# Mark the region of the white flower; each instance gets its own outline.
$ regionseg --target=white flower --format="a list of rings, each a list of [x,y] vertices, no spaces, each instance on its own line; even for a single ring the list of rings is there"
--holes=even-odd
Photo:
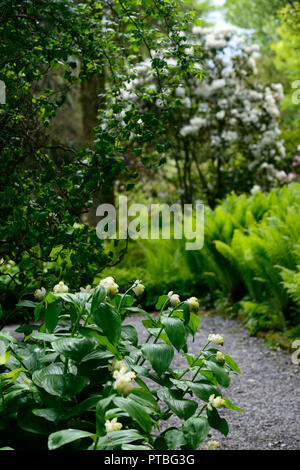
[[[217,345],[223,345],[224,341],[223,337],[219,334],[209,334],[208,339],[208,341],[213,343]]]
[[[43,287],[39,288],[41,289],[36,289],[34,293],[34,297],[39,300],[41,300],[45,297],[46,293],[46,289]]]
[[[113,277],[109,276],[109,277],[102,279],[99,284],[105,288],[107,292],[107,296],[108,295],[112,296],[117,294],[118,292],[118,287],[119,287],[115,282]]]
[[[225,355],[220,351],[218,351],[216,355],[216,360],[221,363],[224,363],[225,361]]]
[[[214,90],[217,90],[221,88],[224,88],[226,84],[225,80],[223,79],[218,79],[214,80],[211,84],[211,88]]]
[[[210,411],[214,408],[220,408],[225,406],[225,400],[220,396],[215,397],[215,396],[213,393],[209,398],[209,402],[207,407]]]
[[[205,450],[215,450],[221,447],[220,446],[220,445],[218,441],[215,441],[214,440],[207,442],[207,443],[205,447]]]
[[[144,292],[145,288],[145,287],[141,282],[137,280],[138,281],[135,281],[133,289],[132,289],[134,293],[138,296],[139,296]]]
[[[132,383],[132,380],[136,377],[135,373],[131,371],[127,371],[127,370],[126,366],[122,366],[119,370],[115,370],[113,374],[115,381],[113,388],[123,395],[127,395],[131,392],[134,387]]]
[[[200,129],[203,125],[204,127],[206,123],[206,120],[201,117],[197,116],[196,116],[190,120],[190,125],[196,128],[196,130]]]
[[[92,293],[94,292],[94,288],[91,287],[91,285],[87,285],[84,289],[84,287],[80,287],[80,291],[83,293],[93,294]]]
[[[282,179],[286,178],[287,174],[283,171],[279,171],[275,173],[277,174],[275,175],[278,180],[282,180]]]
[[[255,57],[250,56],[252,57],[249,57],[248,62],[249,67],[251,68],[254,74],[257,74],[256,62],[254,58]]]
[[[196,297],[192,297],[188,299],[187,298],[187,302],[189,306],[191,311],[198,311],[199,309],[199,303],[197,298]]]
[[[56,285],[54,286],[53,291],[55,293],[67,293],[68,291],[69,290],[67,285],[65,285],[63,281],[61,281]]]
[[[111,420],[106,420],[105,423],[106,432],[108,433],[113,431],[117,431],[121,430],[123,424],[118,422],[116,417]]]
[[[229,131],[223,131],[221,136],[222,136],[223,139],[229,143],[231,143],[235,142],[238,138],[238,134],[234,131],[233,131],[227,130]]]
[[[176,87],[175,93],[177,97],[184,98],[185,96],[185,88],[183,87],[178,87],[177,89]]]
[[[251,194],[254,194],[255,192],[259,192],[261,191],[261,187],[258,185],[254,185],[251,190],[251,192],[250,190]]]
[[[124,361],[122,360],[118,360],[114,358],[111,365],[107,368],[110,368],[108,369],[114,372],[115,370],[119,371],[123,368],[127,369]]]
[[[171,291],[168,293],[169,299],[170,297],[170,302],[173,307],[177,306],[180,302],[180,299],[178,294],[173,294],[173,291]]]
[[[218,36],[212,33],[213,34],[208,34],[205,39],[205,43],[206,47],[211,48],[222,48],[226,47],[227,43],[226,40],[216,37]]]
[[[218,120],[222,120],[225,116],[225,112],[226,111],[223,110],[219,111],[217,114],[216,112],[216,117]]]

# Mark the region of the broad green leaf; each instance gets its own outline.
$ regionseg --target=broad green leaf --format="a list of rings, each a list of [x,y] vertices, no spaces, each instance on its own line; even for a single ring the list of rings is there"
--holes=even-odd
[[[159,411],[159,407],[157,402],[150,391],[147,391],[143,389],[134,388],[131,393],[131,399],[135,400],[143,406],[146,406],[151,408],[155,411]]]
[[[96,429],[97,435],[103,435],[105,432],[105,413],[107,408],[111,402],[113,398],[112,394],[111,396],[108,397],[100,400],[99,400],[96,407]]]
[[[71,417],[79,415],[89,410],[93,410],[95,409],[98,402],[101,398],[101,397],[100,393],[96,395],[92,395],[81,402],[74,406],[67,412],[67,418],[71,418]]]
[[[44,301],[41,302],[35,307],[34,312],[34,320],[37,321],[38,321],[40,317],[40,313],[44,305]]]
[[[158,397],[165,403],[166,403],[173,412],[181,419],[187,419],[191,417],[195,412],[198,406],[198,404],[194,401],[186,399],[178,399],[175,394],[175,392],[166,388],[163,388],[157,392]]]
[[[115,431],[108,433],[104,436],[99,438],[97,445],[97,449],[103,450],[108,449],[113,449],[123,444],[129,444],[138,440],[144,441],[144,437],[137,431],[133,429],[125,430]]]
[[[54,422],[60,419],[61,419],[61,410],[53,408],[44,408],[40,409],[33,409],[32,412],[35,415],[39,417],[41,417],[51,422]]]
[[[38,307],[36,306],[40,304],[38,302],[34,302],[29,300],[23,300],[21,301],[17,304],[15,305],[18,307],[29,307],[33,308]]]
[[[201,380],[203,381],[199,382],[185,381],[186,385],[190,388],[197,397],[206,402],[208,402],[210,395],[215,394],[215,396],[220,396],[221,394],[220,390],[212,385],[209,381]]]
[[[242,373],[236,363],[230,356],[226,355],[225,356],[225,361],[228,366],[234,371],[238,372],[239,374],[243,374]]]
[[[125,410],[133,420],[137,422],[144,431],[149,434],[151,433],[152,425],[153,424],[151,418],[147,412],[140,404],[133,400],[129,397],[125,398],[121,397],[115,397],[113,401],[121,410]]]
[[[138,445],[126,444],[122,444],[122,450],[147,450],[147,451],[151,450],[151,447],[146,445]]]
[[[212,371],[209,370],[204,368],[202,368],[199,370],[199,374],[204,375],[212,384],[217,386],[219,384]]]
[[[167,334],[160,328],[149,328],[148,326],[148,333],[158,339],[158,334],[160,339],[170,346],[172,347],[172,343],[169,338]]]
[[[133,345],[133,346],[137,347],[138,343],[138,335],[136,329],[131,325],[126,325],[121,327],[121,338],[126,341]]]
[[[155,373],[151,373],[147,367],[139,366],[138,366],[131,364],[130,366],[132,370],[134,370],[138,376],[142,376],[150,379],[162,386],[166,386],[167,387],[171,386],[171,384],[169,376],[165,375],[161,375],[161,376]],[[136,379],[134,380],[138,383]]]
[[[228,425],[227,421],[223,418],[220,417],[215,407],[211,410],[207,409],[207,413],[209,425],[213,428],[218,430],[219,431],[225,436],[227,436],[229,431]]]
[[[72,305],[76,306],[77,310],[82,310],[90,296],[90,294],[82,292],[80,292],[75,294],[67,293],[62,293],[52,294],[54,297],[56,301],[58,299],[56,298],[61,298],[64,302],[74,304]],[[46,298],[48,301],[48,294]]]
[[[160,450],[175,450],[186,444],[186,442],[184,434],[182,430],[176,429],[167,429],[169,430],[165,431],[162,435],[157,438],[154,444],[155,449]]]
[[[156,304],[155,308],[158,310],[160,310],[164,304],[167,304],[167,301],[170,300],[169,296],[167,295],[164,295],[160,296]]]
[[[221,392],[218,388],[214,387],[208,380],[202,379],[199,381],[195,382],[187,380],[181,380],[171,379],[172,383],[177,387],[185,391],[189,389],[199,398],[204,401],[208,402],[210,395],[215,394],[215,396],[220,396]]]
[[[204,362],[209,370],[211,370],[219,384],[226,388],[229,386],[230,382],[230,378],[228,370],[222,365],[218,364],[215,362],[211,360],[205,360]]]
[[[51,375],[47,375],[43,378],[41,386],[49,393],[52,395],[58,396],[64,400],[72,399],[75,395],[79,393],[89,384],[90,380],[86,377],[80,376],[76,376],[72,374],[53,374]]]
[[[200,317],[197,315],[193,313],[191,313],[188,325],[189,327],[193,333],[194,334],[196,333],[200,324]]]
[[[85,356],[84,357],[81,361],[82,363],[90,361],[97,361],[98,363],[101,362],[106,364],[108,359],[110,359],[114,357],[112,353],[108,351],[105,351],[95,350]]]
[[[183,323],[179,318],[173,317],[162,317],[161,322],[171,342],[178,351],[185,345],[186,345],[186,341],[187,335],[185,327]]]
[[[205,440],[209,432],[210,427],[207,418],[203,417],[192,417],[183,423],[182,428],[183,433],[187,443],[188,448],[194,450],[198,449],[199,445]]]
[[[93,315],[97,308],[104,300],[106,296],[106,289],[102,286],[99,284],[95,289],[92,296],[91,311],[89,312]]]
[[[102,330],[104,334],[113,345],[117,345],[120,337],[121,331],[121,317],[120,315],[111,304],[107,303],[100,303],[97,308],[93,315],[93,318],[95,322]]]
[[[190,321],[190,316],[191,316],[189,304],[186,302],[184,302],[183,307],[183,317],[185,325],[188,325]]]
[[[33,414],[31,409],[26,408],[18,411],[18,426],[23,430],[30,433],[47,436],[55,429],[53,425],[48,421],[37,416]]]
[[[5,374],[4,374],[0,377],[0,381],[1,381],[3,386],[6,386],[10,384],[16,380],[19,376],[21,372],[25,372],[25,369],[21,368],[16,368],[9,372]]]
[[[0,365],[3,365],[4,364],[9,360],[10,356],[10,351],[6,351],[0,354]]]
[[[58,322],[59,314],[61,313],[63,306],[61,302],[53,302],[48,305],[45,312],[45,321],[46,329],[47,327],[49,333],[53,333],[56,327]]]
[[[104,347],[104,348],[112,353],[112,355],[120,359],[121,359],[121,356],[119,352],[115,346],[110,342],[106,336],[101,335],[101,334],[90,327],[81,327],[78,329],[79,333],[86,337],[94,337],[97,341],[100,346]]]
[[[51,342],[56,340],[60,337],[58,336],[53,334],[49,334],[40,332],[34,332],[27,336],[29,337],[26,338],[33,338],[42,341]]]
[[[33,372],[32,379],[35,384],[39,387],[43,387],[43,382],[44,378],[48,375],[55,374],[55,375],[59,374],[63,374],[64,369],[64,365],[61,363],[53,363],[55,364],[50,364],[50,365],[39,370]]]
[[[240,411],[242,412],[243,410],[232,403],[229,399],[225,398],[224,399],[225,403],[225,407],[229,409],[235,410],[236,411]]]
[[[186,354],[183,356],[185,356],[187,360],[189,365],[193,367],[196,366],[201,366],[203,364],[203,360],[202,358],[198,358],[197,355],[193,354]]]
[[[96,348],[97,344],[96,340],[91,337],[63,337],[51,343],[54,350],[67,358],[72,360],[78,363],[80,363],[83,358],[90,353]]]
[[[172,347],[164,343],[160,343],[152,344],[147,343],[142,346],[142,351],[144,358],[148,360],[151,364],[153,368],[157,373],[158,375],[162,375],[169,367],[173,359],[174,351]]]
[[[85,438],[89,437],[93,439],[95,438],[95,435],[89,432],[81,430],[75,429],[67,429],[65,430],[61,430],[50,434],[48,441],[48,446],[49,450],[53,450],[79,439]]]

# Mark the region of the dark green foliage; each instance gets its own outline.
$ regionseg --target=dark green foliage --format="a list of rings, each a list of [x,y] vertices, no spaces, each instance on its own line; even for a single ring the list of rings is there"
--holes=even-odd
[[[109,191],[117,177],[123,172],[125,180],[132,175],[124,160],[134,152],[142,158],[144,143],[164,133],[159,119],[166,119],[174,104],[156,114],[143,113],[132,107],[126,112],[126,127],[121,127],[118,116],[125,104],[119,98],[126,82],[134,72],[134,66],[152,50],[159,50],[161,40],[166,50],[178,58],[177,74],[170,73],[165,63],[152,57],[151,65],[159,83],[159,95],[162,100],[169,86],[174,87],[186,73],[192,73],[192,60],[187,60],[179,33],[191,21],[191,14],[180,14],[181,0],[156,2],[146,0],[141,10],[139,0],[116,1],[112,7],[106,2],[74,2],[70,0],[12,0],[1,0],[0,42],[0,79],[6,84],[6,104],[0,105],[1,199],[0,230],[2,274],[0,297],[10,315],[19,313],[13,309],[19,297],[41,286],[52,288],[59,278],[76,288],[91,283],[95,277],[112,259],[116,260],[124,247],[116,248],[111,252],[105,252],[102,241],[97,238],[95,229],[85,224],[78,225],[80,218],[92,204],[94,195],[100,188],[104,194]],[[60,136],[51,134],[53,120],[75,86],[86,81],[91,77],[105,72],[107,88],[98,124],[95,130],[95,144],[88,149],[77,143],[66,145],[60,141]],[[160,166],[161,155],[153,155],[152,165]],[[143,99],[153,99],[153,94],[144,89]],[[72,114],[64,116],[66,121],[73,119]],[[131,134],[135,135],[133,141],[128,141]]]
[[[221,386],[227,388],[229,384],[229,373],[241,373],[234,361],[227,356],[224,364],[217,362],[217,349],[207,349],[208,343],[194,355],[186,354],[186,369],[180,370],[171,368],[175,348],[187,350],[187,344],[179,343],[178,331],[185,339],[191,334],[185,309],[186,303],[171,307],[169,296],[161,296],[162,303],[159,314],[154,318],[147,314],[147,319],[143,321],[148,337],[141,345],[136,331],[132,325],[123,325],[125,304],[134,304],[136,300],[129,292],[134,288],[133,283],[126,295],[120,294],[112,298],[106,295],[102,300],[98,288],[91,294],[79,292],[70,294],[47,294],[43,300],[47,305],[60,304],[58,315],[51,325],[51,334],[45,322],[37,327],[39,331],[29,333],[24,341],[17,341],[5,330],[0,330],[0,448],[8,446],[16,450],[52,450],[65,446],[66,450],[79,450],[190,449],[197,449],[207,437],[211,426],[227,435],[228,429],[226,420],[218,415],[212,400],[217,397],[223,402],[219,407],[242,411],[228,400],[222,398]],[[179,429],[170,428],[160,435],[158,431],[161,420],[166,422],[173,413],[184,421]],[[143,380],[144,376],[150,379],[147,386]],[[161,386],[158,391],[156,386],[152,389],[153,382]]]

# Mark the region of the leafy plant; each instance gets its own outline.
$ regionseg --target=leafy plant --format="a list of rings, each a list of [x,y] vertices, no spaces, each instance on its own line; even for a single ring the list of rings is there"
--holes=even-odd
[[[226,436],[229,432],[226,420],[219,416],[218,409],[223,408],[242,411],[223,396],[220,387],[229,388],[231,373],[240,373],[238,366],[230,357],[211,346],[211,342],[222,346],[223,338],[219,335],[209,335],[207,342],[196,354],[189,354],[187,340],[190,335],[194,338],[199,326],[198,303],[195,297],[182,302],[176,297],[160,296],[157,302],[158,316],[151,316],[139,306],[134,306],[137,299],[132,294],[136,288],[136,282],[123,294],[117,293],[118,287],[112,277],[103,279],[93,292],[69,293],[63,282],[57,285],[54,293],[48,293],[39,303],[24,301],[24,305],[33,307],[36,321],[43,310],[46,314],[43,324],[35,324],[21,343],[4,330],[0,331],[0,362],[2,370],[0,376],[0,446],[16,449],[56,449],[64,446],[68,449],[197,449],[208,436],[211,428],[215,428]],[[137,331],[132,325],[123,323],[126,313],[135,312],[145,317],[142,322],[148,333],[146,341],[140,345]],[[160,432],[161,421],[167,421],[174,414],[184,421],[180,428],[171,427]],[[185,368],[179,370],[171,366],[176,351],[183,353],[187,362]],[[139,292],[144,289],[139,283]]]

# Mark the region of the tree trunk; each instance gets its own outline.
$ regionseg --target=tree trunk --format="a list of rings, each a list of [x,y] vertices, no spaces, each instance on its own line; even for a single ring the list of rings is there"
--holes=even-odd
[[[104,94],[105,88],[105,72],[103,69],[102,73],[96,74],[92,76],[86,81],[81,84],[82,123],[83,127],[83,142],[91,148],[95,147],[94,142],[95,136],[94,129],[98,123],[98,116],[99,108],[104,107],[104,98],[98,94]],[[100,219],[96,214],[96,210],[99,205],[103,203],[107,203],[114,204],[114,183],[113,181],[104,188],[98,188],[93,195],[93,202],[87,214],[87,220],[90,225],[96,226]]]

